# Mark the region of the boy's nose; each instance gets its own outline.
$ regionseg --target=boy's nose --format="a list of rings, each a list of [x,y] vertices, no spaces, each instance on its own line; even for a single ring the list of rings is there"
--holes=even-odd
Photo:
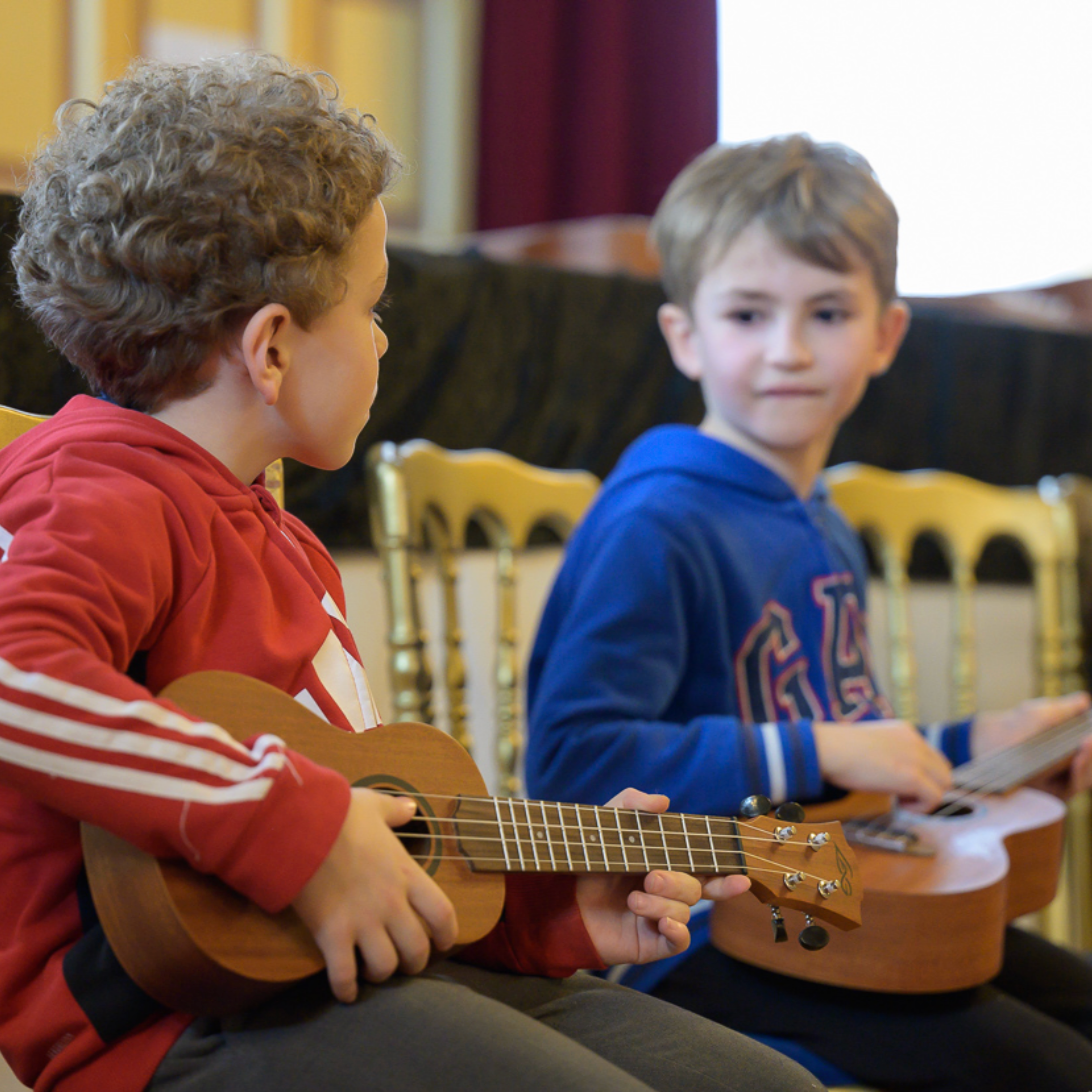
[[[812,359],[811,351],[799,327],[794,323],[785,322],[775,324],[771,327],[769,340],[767,344],[767,358],[769,362],[782,367],[804,367],[810,364]]]

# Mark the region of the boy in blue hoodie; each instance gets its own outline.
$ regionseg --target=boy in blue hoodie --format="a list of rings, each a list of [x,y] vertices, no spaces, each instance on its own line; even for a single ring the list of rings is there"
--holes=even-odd
[[[908,325],[909,311],[895,296],[897,213],[864,159],[847,149],[796,136],[705,152],[674,181],[652,223],[668,298],[658,317],[677,368],[702,386],[707,415],[699,428],[667,425],[643,435],[626,451],[570,545],[542,619],[529,671],[528,789],[534,795],[592,801],[630,782],[652,783],[685,812],[732,814],[749,793],[807,802],[830,787],[894,794],[906,806],[928,812],[950,785],[950,766],[1044,730],[1087,708],[1088,695],[1036,701],[955,724],[920,727],[895,719],[871,672],[864,613],[865,569],[857,537],[829,503],[821,475],[838,427],[893,358]],[[699,926],[691,952],[623,980],[744,1031],[797,1040],[859,1079],[886,1087],[1003,1092],[1032,1086],[1086,1092],[1092,1079],[1092,967],[1036,936],[1010,928],[1001,976],[978,989],[925,997],[868,993],[802,982],[745,965],[713,949]],[[1069,766],[1067,789],[1077,792],[1092,781],[1092,747],[1086,742]]]

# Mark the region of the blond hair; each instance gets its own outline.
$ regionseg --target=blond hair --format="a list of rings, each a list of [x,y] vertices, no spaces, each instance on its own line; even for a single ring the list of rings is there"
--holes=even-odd
[[[58,110],[56,136],[37,154],[30,171],[13,258],[22,301],[49,339],[85,374],[94,390],[123,405],[148,412],[203,388],[200,366],[240,321],[268,302],[282,302],[305,329],[345,291],[342,270],[353,231],[394,178],[401,161],[369,117],[340,105],[336,86],[328,76],[301,71],[270,55],[253,53],[184,65],[139,61],[120,79],[108,85],[99,105],[77,100]]]
[[[668,189],[651,223],[651,238],[661,258],[664,287],[670,301],[689,309],[700,279],[726,252],[748,226],[759,223],[792,254],[826,268],[845,272],[863,260],[869,270],[883,305],[895,298],[898,225],[897,211],[863,156],[839,144],[820,144],[801,134],[732,146],[716,145],[706,150],[677,176]]]

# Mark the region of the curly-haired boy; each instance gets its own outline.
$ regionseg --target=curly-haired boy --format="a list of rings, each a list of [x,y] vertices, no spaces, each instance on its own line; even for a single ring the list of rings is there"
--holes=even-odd
[[[452,903],[395,838],[414,805],[357,787],[266,735],[246,744],[152,696],[174,678],[210,667],[258,677],[294,697],[339,730],[366,731],[378,718],[344,613],[344,595],[333,560],[300,522],[279,509],[263,485],[263,467],[285,456],[327,469],[345,464],[368,417],[386,340],[375,314],[386,284],[386,220],[380,199],[398,159],[368,119],[342,107],[326,81],[261,54],[184,66],[138,63],[98,104],[71,105],[32,169],[14,255],[23,300],[51,339],[84,372],[99,398],[81,396],[0,453],[0,864],[0,1045],[16,1073],[38,1089],[480,1089],[815,1088],[805,1074],[715,1025],[584,976],[557,980],[580,966],[658,958],[686,947],[688,910],[702,892],[695,878],[664,871],[633,881],[526,877],[510,883],[504,919],[482,942],[425,970],[431,949],[447,950],[456,934]],[[265,1004],[220,1020],[162,1010],[126,976],[97,922],[82,868],[79,821],[99,825],[154,855],[176,857],[219,877],[269,912],[292,905],[317,940],[328,969]],[[707,892],[726,898],[746,885],[735,876],[707,884]],[[661,811],[667,801],[630,791],[625,805]]]

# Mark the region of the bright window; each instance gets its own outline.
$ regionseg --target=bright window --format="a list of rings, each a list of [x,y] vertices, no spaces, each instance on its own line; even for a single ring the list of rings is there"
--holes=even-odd
[[[802,130],[818,140],[846,143],[867,157],[900,210],[900,291],[907,295],[950,295],[1092,277],[1092,4],[1081,0],[1046,0],[1017,4],[963,0],[825,0],[719,0],[720,140],[734,142]]]

